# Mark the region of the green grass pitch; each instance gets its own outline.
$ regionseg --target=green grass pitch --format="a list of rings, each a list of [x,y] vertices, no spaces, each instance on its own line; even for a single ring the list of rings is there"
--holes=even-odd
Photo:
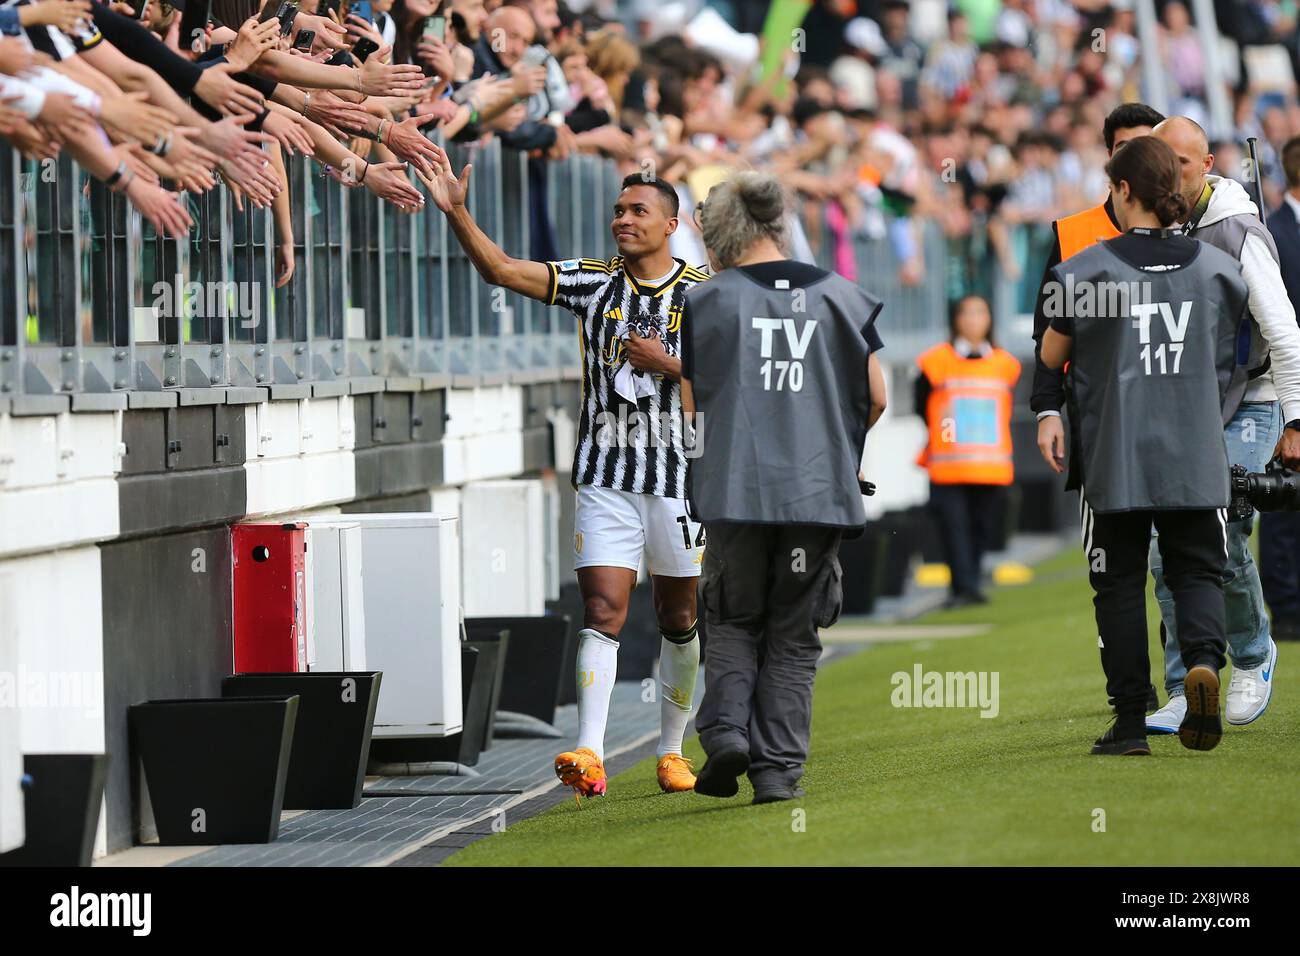
[[[1247,727],[1227,727],[1219,748],[1208,753],[1187,752],[1174,737],[1151,737],[1151,758],[1093,758],[1088,748],[1110,721],[1083,558],[1072,550],[1040,566],[1031,585],[997,589],[989,606],[928,616],[923,623],[990,623],[993,629],[981,636],[878,644],[825,666],[817,678],[812,748],[801,801],[754,807],[747,781],[730,801],[658,792],[651,759],[611,779],[608,797],[575,805],[572,800],[475,843],[447,860],[448,865],[1194,865],[1297,864],[1300,849],[1300,646],[1281,644],[1272,703],[1263,717]],[[927,671],[998,671],[1001,709],[995,718],[981,718],[977,709],[894,708],[891,675],[919,664]],[[685,748],[698,767],[704,758],[696,738]],[[1155,636],[1151,641],[1157,687],[1163,688]],[[1158,618],[1152,601],[1147,622],[1153,636]]]

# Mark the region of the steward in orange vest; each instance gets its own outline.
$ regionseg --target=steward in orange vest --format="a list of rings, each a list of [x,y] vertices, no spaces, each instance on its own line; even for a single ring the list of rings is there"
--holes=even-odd
[[[969,295],[954,303],[950,317],[951,341],[934,346],[917,359],[922,373],[916,381],[916,408],[926,416],[929,438],[917,462],[930,471],[929,510],[933,513],[951,576],[950,608],[987,601],[981,590],[982,556],[998,542],[1006,488],[1014,478],[1010,426],[1014,388],[1021,370],[1017,359],[991,342],[992,318],[988,302],[979,295]]]
[[[933,484],[1009,485],[1014,481],[1010,424],[1014,388],[1020,373],[1020,364],[1008,351],[990,346],[983,355],[962,356],[950,341],[929,348],[917,361],[930,388],[924,412],[928,424],[929,440],[916,463],[928,469]]]
[[[1058,238],[1061,262],[1095,243],[1121,235],[1113,216],[1109,198],[1105,203],[1055,221],[1055,225]]]
[[[1104,203],[1052,222],[1058,240],[1044,272],[1044,283],[1052,268],[1074,255],[1100,241],[1121,235],[1109,196]],[[1062,371],[1050,370],[1036,359],[1030,407],[1040,419],[1046,411],[1058,412],[1068,404]],[[1034,315],[1034,341],[1040,340],[1050,321],[1044,312],[1045,292],[1041,287]],[[1072,446],[1067,458],[1067,490],[1077,488],[1079,483],[1074,450]]]

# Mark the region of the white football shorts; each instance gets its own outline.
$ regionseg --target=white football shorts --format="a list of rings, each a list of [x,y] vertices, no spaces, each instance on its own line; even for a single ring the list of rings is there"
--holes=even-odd
[[[703,525],[688,515],[685,500],[583,485],[577,488],[574,547],[575,569],[597,566],[611,566],[639,570],[643,557],[649,574],[673,577],[694,577],[700,575],[705,542]]]

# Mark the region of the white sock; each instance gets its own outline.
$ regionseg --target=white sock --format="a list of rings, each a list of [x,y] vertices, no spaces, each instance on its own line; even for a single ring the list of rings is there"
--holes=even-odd
[[[683,738],[692,708],[700,658],[700,647],[696,629],[692,626],[689,642],[679,643],[661,636],[660,673],[661,732],[657,754],[661,756],[668,754],[681,754]]]
[[[576,674],[579,723],[577,748],[590,748],[603,761],[603,741],[606,727],[610,698],[616,675],[618,642],[594,629],[584,628],[579,633]]]

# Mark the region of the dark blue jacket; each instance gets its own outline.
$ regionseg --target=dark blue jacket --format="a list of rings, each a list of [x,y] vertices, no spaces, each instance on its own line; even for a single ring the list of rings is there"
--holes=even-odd
[[[1300,315],[1300,223],[1290,205],[1284,201],[1280,208],[1268,218],[1267,225],[1274,239],[1279,255],[1281,275],[1292,304]]]

